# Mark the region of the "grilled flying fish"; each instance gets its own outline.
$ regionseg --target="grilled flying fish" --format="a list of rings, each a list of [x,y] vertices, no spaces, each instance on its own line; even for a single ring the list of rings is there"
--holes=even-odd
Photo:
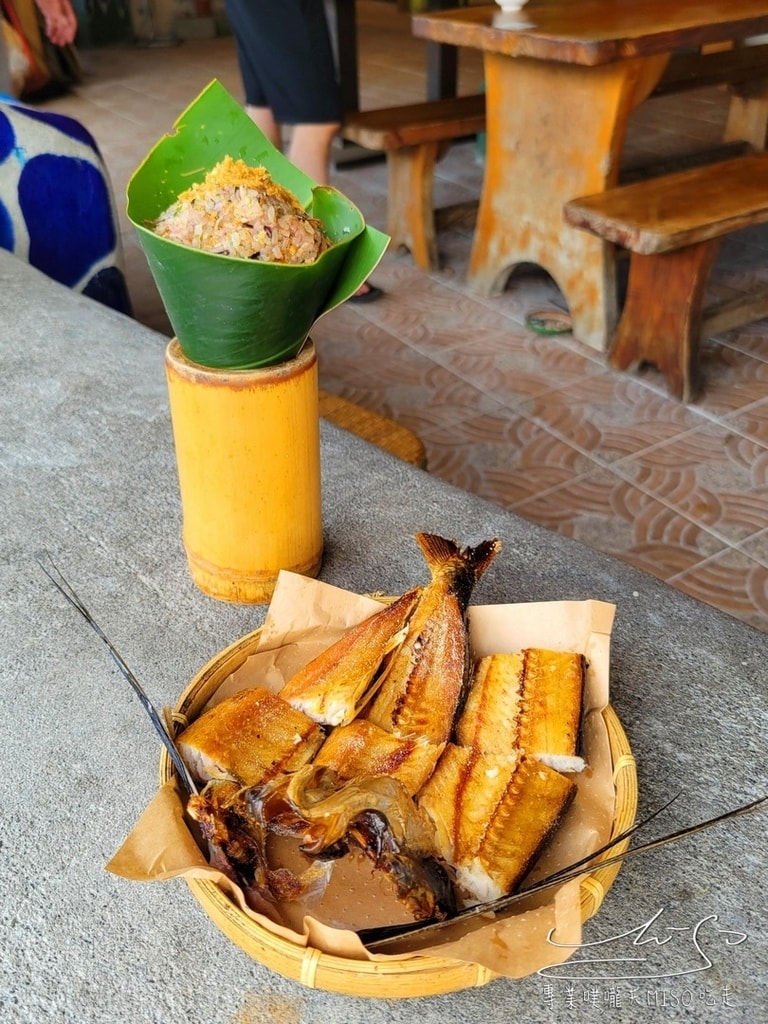
[[[385,730],[399,736],[422,736],[434,744],[445,743],[450,736],[457,708],[463,695],[467,679],[468,640],[466,625],[466,612],[474,586],[502,547],[496,538],[462,550],[455,542],[431,534],[419,533],[416,537],[431,573],[431,581],[424,588],[410,618],[405,639],[392,655],[366,717]]]
[[[576,789],[574,782],[544,764],[523,756],[484,753],[474,748],[447,745],[433,775],[418,795],[419,806],[426,811],[435,824],[436,841],[441,857],[453,871],[458,890],[467,902],[492,900],[513,891],[528,871],[536,857],[559,822]]]
[[[237,692],[208,710],[183,731],[177,739],[177,746],[184,761],[195,779],[205,782],[211,780],[230,780],[245,786],[257,785],[280,772],[291,772],[310,762],[324,740],[324,732],[315,722],[266,689],[252,688]]]
[[[481,659],[476,665],[466,703],[456,726],[457,741],[462,745],[493,753],[523,752],[562,770],[575,770],[584,766],[576,756],[579,736],[586,662],[582,654],[531,648],[519,654],[494,654]]]
[[[280,691],[281,697],[297,709],[319,723],[334,726],[348,723],[354,718],[364,695],[387,653],[403,639],[403,631],[420,593],[420,588],[415,588],[349,630],[335,643],[310,662],[287,682]]]

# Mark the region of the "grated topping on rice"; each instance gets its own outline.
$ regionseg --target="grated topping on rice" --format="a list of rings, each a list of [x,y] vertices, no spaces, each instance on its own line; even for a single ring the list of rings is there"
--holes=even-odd
[[[320,221],[308,215],[291,193],[272,179],[265,167],[253,167],[227,156],[208,173],[203,181],[190,186],[157,220],[153,227],[159,236],[209,252],[247,259],[293,264],[302,264],[314,262],[331,244]]]

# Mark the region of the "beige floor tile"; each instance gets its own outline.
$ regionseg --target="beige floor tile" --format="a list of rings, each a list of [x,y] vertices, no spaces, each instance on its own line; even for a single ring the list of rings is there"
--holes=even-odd
[[[573,478],[563,485],[515,506],[515,510],[525,517],[555,528],[558,532],[617,556],[666,580],[724,550],[726,545],[703,527],[678,513],[645,491],[601,468],[585,476]]]
[[[674,586],[707,603],[716,606],[764,631],[768,631],[768,567],[736,549],[730,548],[724,552],[674,577],[672,581]]]
[[[666,505],[698,523],[732,545],[768,527],[768,447],[716,424],[709,424],[661,445],[623,460],[620,471],[637,486],[654,495]]]
[[[700,415],[693,409],[675,401],[632,376],[603,369],[600,373],[586,374],[571,386],[552,389],[535,400],[528,411],[536,420],[546,425],[552,432],[591,453],[603,463],[613,463],[649,449],[662,447],[681,434],[696,427],[701,421]]]

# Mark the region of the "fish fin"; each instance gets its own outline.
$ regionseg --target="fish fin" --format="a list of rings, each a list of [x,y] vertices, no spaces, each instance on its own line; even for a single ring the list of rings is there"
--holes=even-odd
[[[421,532],[414,535],[424,556],[433,580],[447,579],[451,590],[457,595],[463,610],[465,610],[474,586],[501,550],[502,544],[498,538],[484,541],[474,547],[470,546],[462,549],[455,541],[434,534]]]
[[[461,560],[462,550],[455,541],[430,533],[416,533],[415,538],[424,556],[431,573],[434,577],[448,561]]]
[[[502,549],[502,542],[497,538],[485,541],[476,546],[466,549],[466,553],[471,561],[476,581],[481,577]]]

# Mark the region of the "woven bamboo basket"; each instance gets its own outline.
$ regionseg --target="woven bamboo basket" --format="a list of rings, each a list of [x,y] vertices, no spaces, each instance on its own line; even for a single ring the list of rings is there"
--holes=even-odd
[[[213,882],[191,878],[186,881],[193,894],[212,921],[226,936],[255,960],[286,977],[310,987],[345,995],[365,997],[408,998],[436,995],[484,985],[498,976],[482,965],[428,955],[395,957],[375,962],[339,957],[293,943],[267,930],[247,915]],[[174,711],[174,719],[183,726],[197,717],[223,681],[255,651],[260,633],[256,630],[237,641],[214,657],[193,679],[182,695]],[[634,823],[637,805],[637,779],[635,762],[626,735],[614,710],[609,706],[603,712],[612,756],[615,791],[615,808],[612,837],[621,834]],[[599,910],[604,896],[617,875],[620,865],[614,864],[603,868],[597,867],[581,881],[580,901],[582,920],[586,921]],[[175,771],[167,752],[162,750],[158,778],[161,786],[171,779]],[[604,860],[627,849],[629,841],[625,840],[600,858]]]

